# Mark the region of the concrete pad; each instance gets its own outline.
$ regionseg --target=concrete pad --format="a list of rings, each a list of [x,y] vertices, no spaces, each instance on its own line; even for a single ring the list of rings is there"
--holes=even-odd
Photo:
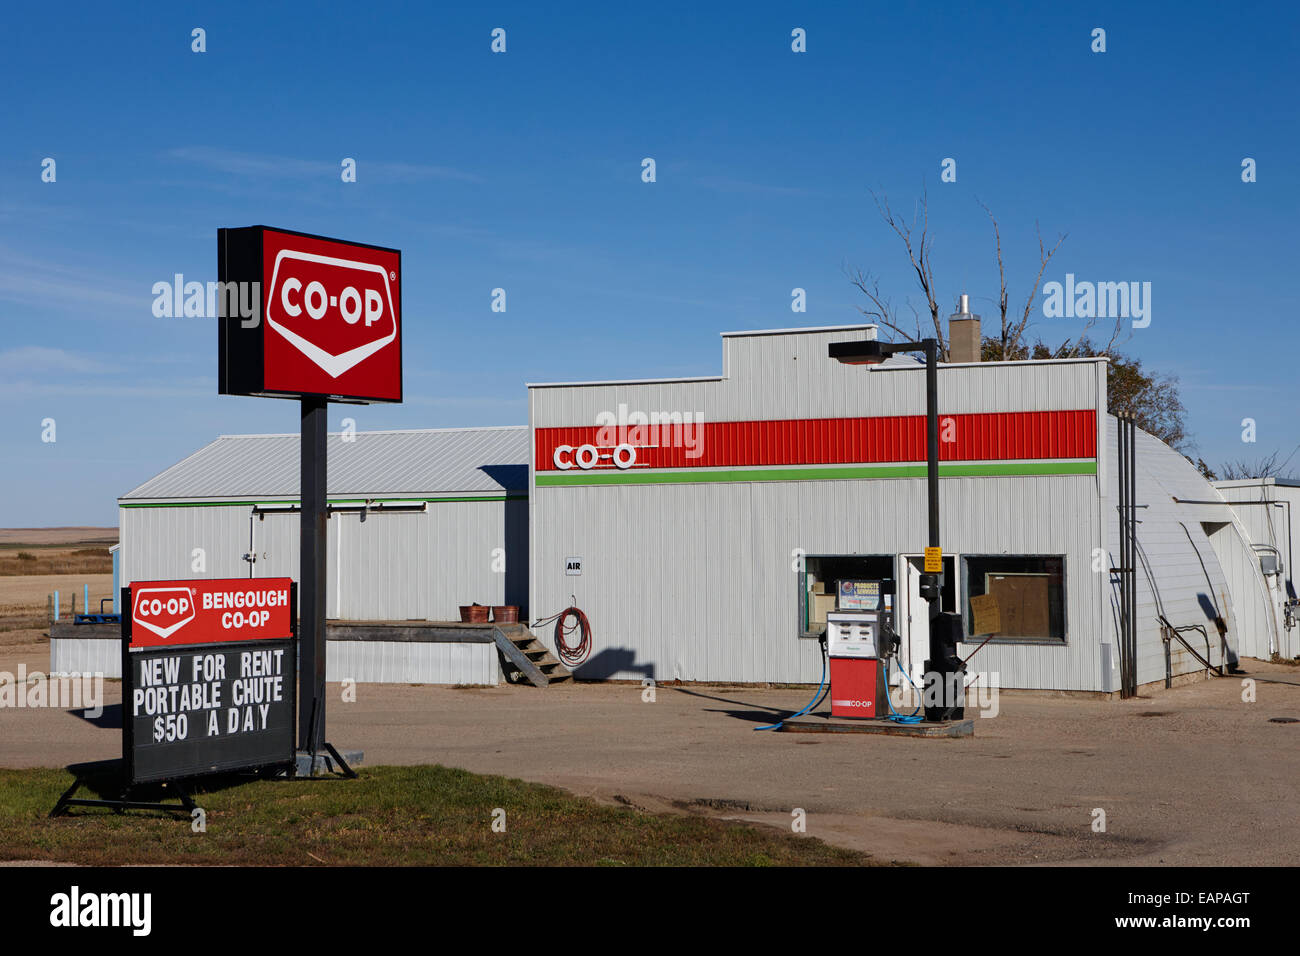
[[[842,733],[875,734],[922,738],[959,738],[974,736],[974,720],[969,720],[908,724],[884,720],[839,721],[827,718],[824,714],[812,717],[784,721],[777,730],[788,733]]]

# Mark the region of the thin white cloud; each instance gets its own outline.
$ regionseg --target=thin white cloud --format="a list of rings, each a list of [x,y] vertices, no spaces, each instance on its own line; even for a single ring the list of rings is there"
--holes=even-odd
[[[358,172],[365,170],[368,175],[376,175],[384,182],[415,182],[433,179],[441,179],[475,183],[480,183],[484,181],[479,175],[450,167],[424,164],[416,164],[396,162],[370,161],[358,158]]]
[[[48,306],[56,304],[67,306],[112,306],[149,309],[153,296],[134,296],[89,283],[73,283],[60,278],[0,271],[0,299],[23,305]]]
[[[111,367],[94,357],[67,351],[63,349],[40,346],[22,346],[0,351],[0,373],[26,373],[31,374],[65,372],[84,374],[94,374],[109,371]]]
[[[288,178],[339,177],[341,160],[316,160],[250,153],[206,146],[175,147],[164,154],[168,157],[218,171],[247,177]],[[431,180],[448,180],[477,183],[483,181],[478,175],[446,166],[375,160],[355,157],[357,161],[358,180],[398,183],[407,183]]]
[[[1206,384],[1184,381],[1178,383],[1184,387],[1185,392],[1192,391],[1252,392],[1256,391],[1265,392],[1280,392],[1288,390],[1280,386],[1248,383],[1234,384]]]
[[[526,409],[526,401],[523,397],[510,399],[464,396],[445,397],[425,396],[414,396],[407,394],[402,401],[405,404],[438,407],[487,409],[491,408],[504,409]]]
[[[107,383],[101,384],[80,382],[70,383],[40,382],[2,382],[0,386],[0,397],[15,400],[37,398],[99,397],[118,399],[141,398],[155,399],[162,398],[209,398],[215,390],[215,386],[206,387],[175,385],[123,385]]]
[[[0,299],[28,306],[49,307],[56,306],[82,308],[111,306],[145,310],[147,315],[153,299],[147,284],[139,293],[132,293],[127,285],[119,279],[96,275],[80,265],[66,265],[53,261],[35,259],[0,248]]]
[[[696,178],[695,182],[699,185],[716,191],[728,193],[769,195],[776,196],[810,196],[810,190],[802,187],[791,187],[758,183],[724,176],[706,176]]]

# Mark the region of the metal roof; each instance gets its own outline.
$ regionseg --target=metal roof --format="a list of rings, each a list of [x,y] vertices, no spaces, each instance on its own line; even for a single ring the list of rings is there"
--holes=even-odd
[[[1227,489],[1271,485],[1283,487],[1300,487],[1300,478],[1292,477],[1269,476],[1262,478],[1226,480],[1217,480],[1211,483],[1217,488]]]
[[[527,426],[498,427],[358,432],[346,443],[338,433],[329,435],[327,489],[330,496],[374,497],[384,495],[499,494],[504,491],[527,492],[529,439]],[[222,436],[118,499],[208,499],[298,497],[300,466],[300,436],[296,434]]]
[[[719,333],[721,337],[749,337],[779,335],[806,334],[860,330],[878,330],[878,325],[874,323],[864,323],[847,325],[766,329],[734,331],[726,331]]]

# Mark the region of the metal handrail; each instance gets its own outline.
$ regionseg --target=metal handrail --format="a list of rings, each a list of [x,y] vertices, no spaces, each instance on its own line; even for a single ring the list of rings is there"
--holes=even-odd
[[[1220,677],[1224,675],[1222,665],[1214,665],[1208,660],[1211,653],[1208,631],[1202,624],[1193,624],[1176,627],[1166,618],[1162,615],[1156,615],[1161,624],[1162,638],[1166,646],[1166,689],[1171,686],[1172,675],[1171,671],[1172,665],[1170,653],[1170,640],[1175,637],[1208,671],[1216,671]],[[1206,653],[1204,657],[1183,638],[1183,632],[1193,630],[1200,631],[1206,643]]]

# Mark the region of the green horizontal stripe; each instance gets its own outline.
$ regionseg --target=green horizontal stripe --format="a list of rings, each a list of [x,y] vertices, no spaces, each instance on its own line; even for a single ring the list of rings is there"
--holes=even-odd
[[[871,466],[842,466],[819,468],[768,468],[725,470],[634,471],[614,472],[610,471],[536,475],[536,485],[541,486],[725,482],[835,480],[853,479],[922,478],[928,473],[925,464]],[[957,463],[939,463],[940,477],[973,477],[1051,475],[1095,475],[1097,466],[1094,461],[1007,462],[967,464]]]
[[[300,505],[300,500],[280,500],[276,501],[185,501],[163,502],[119,502],[120,507],[128,508],[176,507],[267,507]],[[527,500],[528,495],[446,497],[426,498],[380,498],[368,499],[373,503],[423,503],[474,502],[495,502],[519,500]],[[328,499],[328,504],[365,504],[367,499]]]

